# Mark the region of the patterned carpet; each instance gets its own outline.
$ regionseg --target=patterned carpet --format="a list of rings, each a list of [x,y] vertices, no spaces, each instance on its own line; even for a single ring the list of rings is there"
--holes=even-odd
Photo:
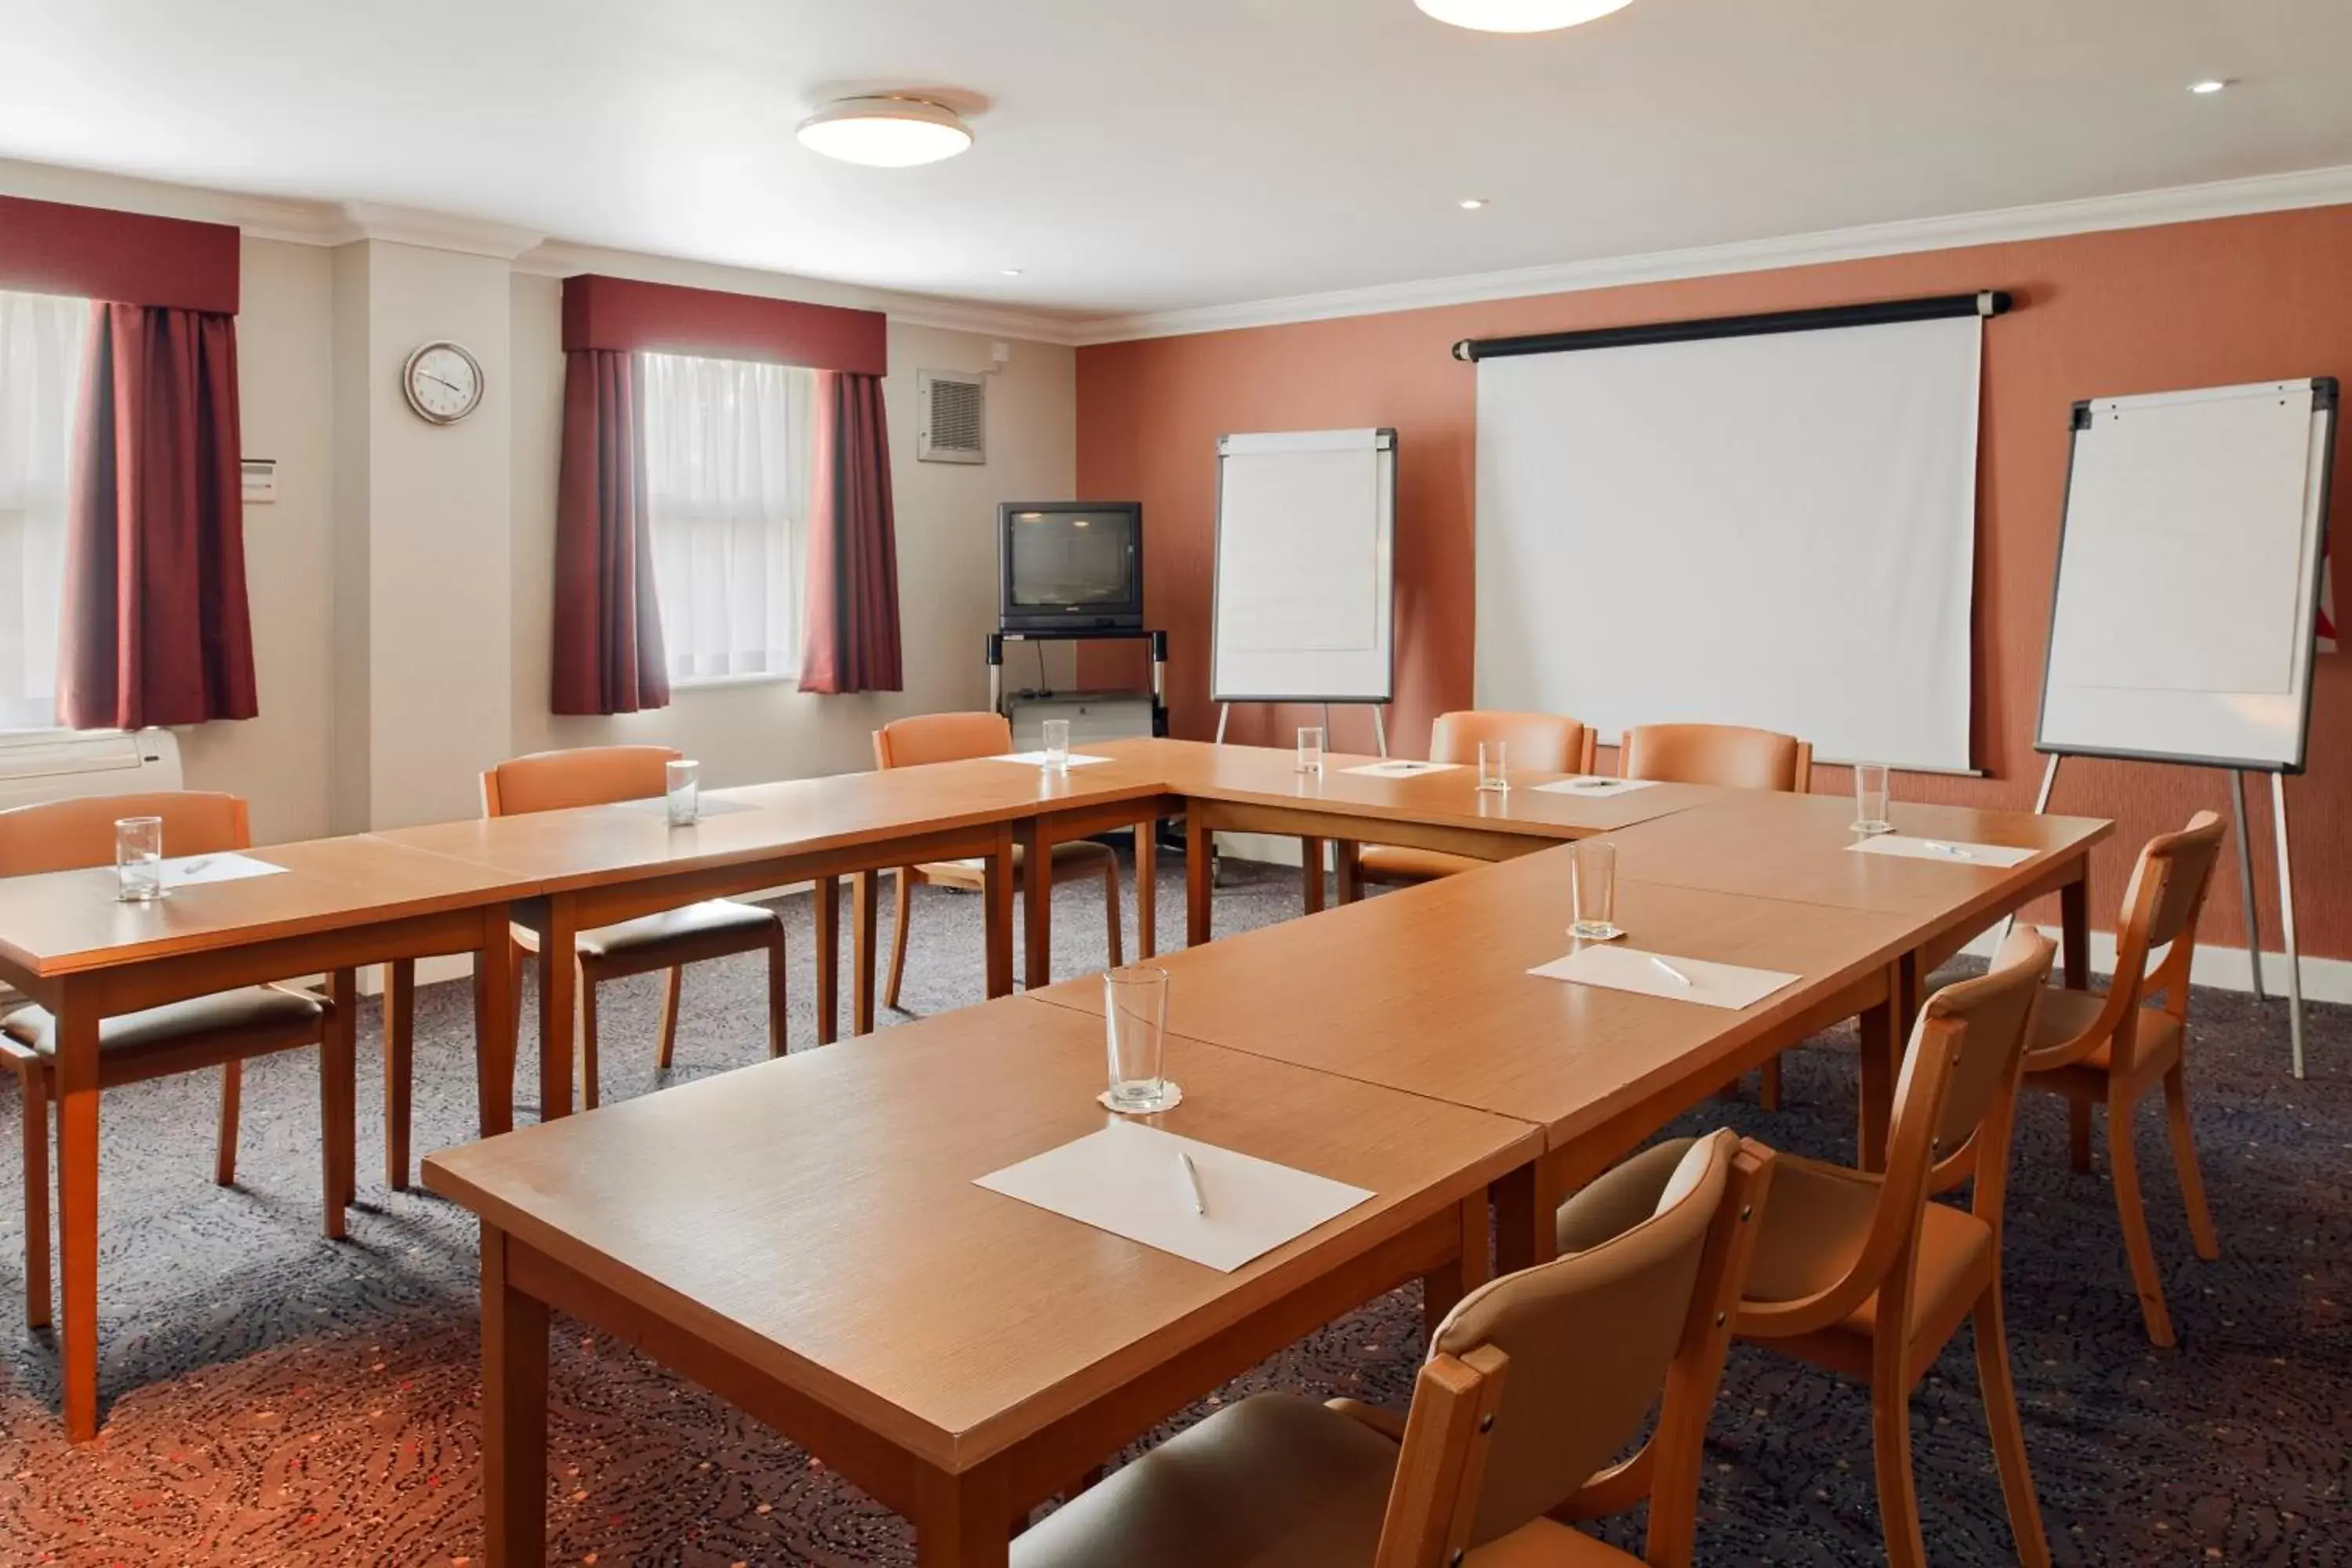
[[[54,1342],[22,1329],[20,1121],[12,1080],[0,1088],[0,1564],[463,1563],[478,1552],[475,1227],[463,1210],[382,1186],[373,1012],[362,1023],[361,1205],[346,1244],[319,1237],[316,1069],[302,1055],[248,1068],[239,1187],[210,1184],[211,1076],[110,1091],[104,1101],[102,1439],[76,1450],[59,1435]],[[2219,992],[2196,996],[2192,1051],[2198,1131],[2225,1257],[2195,1260],[2152,1108],[2139,1130],[2155,1233],[2182,1349],[2153,1352],[2143,1338],[2105,1177],[2068,1174],[2058,1105],[2029,1104],[2021,1129],[2008,1261],[2012,1340],[2032,1459],[2056,1554],[2065,1563],[2323,1564],[2352,1560],[2347,1433],[2352,1397],[2352,1008],[2315,1009],[2308,1083],[2286,1077],[2284,1008]],[[579,1563],[908,1564],[911,1541],[899,1522],[773,1435],[616,1346],[560,1322],[552,1379],[553,1560]],[[1738,1349],[1714,1423],[1699,1558],[1708,1563],[1858,1564],[1880,1562],[1864,1393],[1811,1368]],[[1931,1557],[1939,1566],[2013,1562],[1964,1334],[1915,1397],[1919,1481]],[[1406,1290],[1328,1326],[1223,1394],[1271,1387],[1402,1402],[1420,1350],[1417,1300]],[[1849,1147],[1855,1068],[1833,1040],[1789,1058],[1790,1109],[1768,1118],[1748,1101],[1710,1104],[1689,1127],[1728,1121],[1784,1148],[1837,1158]],[[692,972],[675,1079],[721,1071],[761,1056],[761,968],[753,958]],[[422,994],[415,1118],[420,1149],[466,1139],[472,1114],[469,1010],[460,985]],[[926,1014],[980,999],[978,900],[927,889],[919,895],[906,1004]],[[606,990],[603,1092],[614,1098],[652,1089],[656,976]],[[1296,874],[1234,866],[1218,908],[1227,931],[1297,913]],[[1098,907],[1076,885],[1057,900],[1058,970],[1074,975],[1101,963]],[[795,1049],[810,1046],[808,900],[792,899]],[[1163,896],[1163,930],[1181,931],[1181,878]]]

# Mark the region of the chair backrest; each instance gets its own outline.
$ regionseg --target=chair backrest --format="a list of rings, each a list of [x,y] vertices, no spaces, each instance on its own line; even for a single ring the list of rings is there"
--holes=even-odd
[[[481,774],[485,815],[494,817],[662,796],[667,791],[666,764],[682,755],[674,748],[654,745],[614,745],[537,752],[503,762]]]
[[[1501,742],[1507,747],[1507,765],[1516,770],[1556,773],[1590,772],[1595,742],[1591,729],[1577,720],[1546,713],[1501,710],[1458,710],[1439,715],[1433,727],[1430,752],[1431,761],[1460,763],[1475,763],[1479,743]]]
[[[1724,1320],[1744,1271],[1753,1215],[1769,1179],[1769,1152],[1722,1131],[1691,1146],[1692,1160],[1633,1161],[1603,1179],[1632,1188],[1628,1226],[1565,1257],[1481,1286],[1454,1307],[1434,1334],[1408,1424],[1389,1521],[1399,1526],[1399,1504],[1412,1479],[1428,1475],[1443,1411],[1459,1407],[1465,1382],[1502,1385],[1479,1390],[1476,1450],[1447,1504],[1449,1551],[1496,1540],[1555,1510],[1575,1510],[1612,1478],[1631,1477],[1664,1490],[1614,1496],[1591,1512],[1615,1511],[1650,1495],[1654,1542],[1683,1535],[1695,1510],[1699,1453],[1728,1334]],[[1648,1455],[1608,1468],[1640,1432],[1664,1392],[1667,1400]],[[1381,1564],[1413,1559],[1392,1554],[1385,1533]],[[1676,1496],[1686,1475],[1691,1496]]]
[[[1626,778],[1795,793],[1810,791],[1811,743],[1774,731],[1738,726],[1679,723],[1638,726],[1625,731],[1622,743],[1619,771]]]
[[[2143,847],[2126,888],[2118,927],[2115,973],[2104,1005],[2095,1023],[2071,1041],[2054,1042],[2035,1054],[2029,1065],[2040,1070],[2084,1057],[2104,1041],[2110,1041],[2110,1071],[2128,1072],[2135,1063],[2139,1006],[2145,998],[2161,991],[2167,1011],[2185,1020],[2189,967],[2193,958],[2197,924],[2218,858],[2224,826],[2217,814],[2200,810],[2181,831],[2158,836]],[[2148,956],[2158,948],[2166,949],[2161,963],[2150,971]]]
[[[1011,723],[1001,714],[986,710],[917,715],[892,721],[873,732],[876,766],[886,769],[1003,754],[1012,751]]]
[[[108,865],[115,861],[114,824],[124,817],[152,816],[163,818],[163,852],[168,857],[240,850],[251,847],[247,801],[226,794],[183,791],[80,797],[0,810],[0,876],[16,876]]]

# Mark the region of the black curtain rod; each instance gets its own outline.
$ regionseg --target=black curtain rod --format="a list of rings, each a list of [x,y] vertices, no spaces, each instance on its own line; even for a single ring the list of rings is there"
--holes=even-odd
[[[1988,291],[1706,319],[1457,342],[1451,352],[1457,360],[1471,362],[1490,358],[1736,337],[2005,313],[2011,308],[2012,298],[2007,291]]]

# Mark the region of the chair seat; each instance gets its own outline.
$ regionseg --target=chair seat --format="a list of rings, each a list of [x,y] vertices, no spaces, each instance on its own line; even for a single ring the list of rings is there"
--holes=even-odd
[[[1084,839],[1055,843],[1050,851],[1055,883],[1101,876],[1108,866],[1116,862],[1116,851],[1108,844]],[[980,889],[984,886],[984,860],[975,858],[921,864],[915,868],[924,880],[939,885]],[[1013,855],[1016,875],[1025,864],[1024,847],[1015,844]]]
[[[1744,1295],[1750,1300],[1768,1303],[1799,1300],[1830,1288],[1846,1276],[1864,1245],[1882,1192],[1879,1175],[1785,1154],[1779,1157]],[[1933,1201],[1925,1205],[1909,1331],[1916,1342],[1925,1331],[1940,1334],[1976,1299],[1992,1260],[1993,1235],[1987,1222],[1966,1211]],[[1878,1299],[1875,1293],[1823,1334],[1856,1341],[1864,1354],[1876,1325]]]
[[[580,953],[606,958],[644,955],[654,950],[679,942],[698,942],[731,934],[741,936],[748,942],[762,939],[775,927],[778,917],[765,907],[730,900],[709,900],[580,933],[576,944]]]
[[[103,1019],[99,1028],[101,1055],[118,1058],[147,1051],[196,1046],[211,1037],[256,1036],[257,1047],[251,1055],[303,1042],[316,1034],[326,1007],[315,998],[268,986],[256,985]],[[29,1005],[0,1019],[0,1035],[46,1058],[55,1053],[56,1019],[45,1007]]]
[[[2053,986],[2042,990],[2030,1049],[2044,1050],[2075,1040],[2095,1027],[2106,998],[2101,994]],[[2180,1022],[2160,1007],[2140,1006],[2135,1030],[2136,1065],[2144,1068],[2168,1063],[2179,1055],[2182,1038]],[[2102,1038],[2086,1057],[2061,1068],[2027,1072],[2027,1083],[2055,1089],[2073,1080],[2103,1092],[2102,1081],[2113,1068],[2113,1040]]]
[[[1410,847],[1367,844],[1359,850],[1359,865],[1363,880],[1378,883],[1412,883],[1438,879],[1481,868],[1489,863],[1477,858]]]

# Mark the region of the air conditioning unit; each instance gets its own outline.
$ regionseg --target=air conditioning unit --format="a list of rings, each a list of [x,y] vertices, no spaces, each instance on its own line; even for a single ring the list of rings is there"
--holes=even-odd
[[[122,795],[181,789],[184,785],[177,737],[166,729],[149,729],[134,731],[35,731],[0,734],[0,809],[79,796]]]
[[[971,373],[922,370],[918,372],[918,413],[917,458],[921,461],[981,464],[985,462],[985,376]]]

